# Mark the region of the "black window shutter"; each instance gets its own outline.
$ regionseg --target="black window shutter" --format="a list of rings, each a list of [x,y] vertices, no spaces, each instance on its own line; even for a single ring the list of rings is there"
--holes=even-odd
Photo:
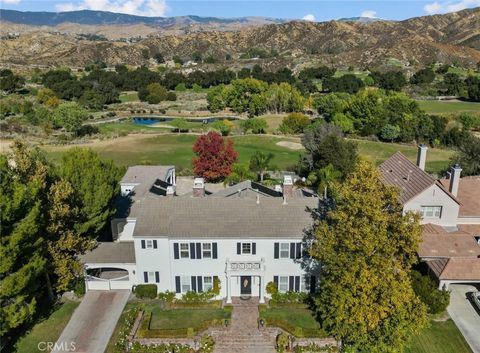
[[[212,244],[212,257],[213,259],[217,259],[218,257],[218,246],[216,242]]]
[[[155,273],[155,279],[156,283],[160,283],[160,280],[159,273],[157,270]]]
[[[195,259],[195,243],[190,243],[190,257],[191,259]]]
[[[197,259],[201,259],[202,257],[201,243],[196,243],[196,257]]]
[[[191,276],[191,283],[192,291],[196,292],[197,291],[196,280],[196,276]]]
[[[294,291],[294,283],[295,277],[293,276],[289,276],[289,291]]]
[[[278,288],[278,276],[274,276],[273,279],[274,282],[277,286]]]
[[[300,290],[300,276],[295,276],[295,292],[299,292]]]
[[[173,244],[174,248],[174,259],[179,259],[179,244],[177,243],[175,243]]]
[[[316,292],[316,278],[315,276],[311,276],[310,279],[310,293],[313,294]]]
[[[252,254],[255,255],[256,253],[256,243],[252,243]]]
[[[153,248],[156,249],[157,249],[157,240],[153,240]]]
[[[197,276],[197,282],[198,292],[203,292],[203,285],[202,276]]]
[[[279,258],[279,244],[280,243],[276,242],[274,244],[274,258],[277,259]]]
[[[295,258],[295,254],[296,244],[294,243],[290,243],[290,258],[293,259]]]
[[[144,282],[147,283],[148,283],[148,272],[144,272]]]
[[[302,257],[301,250],[302,246],[302,242],[301,244],[300,242],[296,244],[296,258],[299,259]]]
[[[238,242],[237,245],[237,255],[240,255],[241,253],[241,243]]]
[[[141,248],[144,249],[145,249],[146,245],[145,247],[145,240],[141,240]]]
[[[181,293],[181,285],[180,276],[175,276],[175,281],[176,293]]]

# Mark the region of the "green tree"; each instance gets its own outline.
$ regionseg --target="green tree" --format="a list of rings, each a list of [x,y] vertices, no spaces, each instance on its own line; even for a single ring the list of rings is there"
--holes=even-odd
[[[334,125],[339,127],[344,133],[350,133],[354,132],[354,123],[352,119],[347,115],[343,113],[335,113],[332,120],[331,121]]]
[[[258,174],[260,178],[260,182],[264,182],[264,175],[269,168],[271,167],[270,164],[274,156],[272,153],[268,153],[268,154],[261,151],[255,151],[255,152],[250,159],[250,163],[249,165],[250,169]]]
[[[341,172],[335,170],[332,164],[330,164],[318,170],[316,176],[319,182],[318,185],[318,191],[322,193],[325,199],[328,197],[330,188],[339,180],[341,176]]]
[[[186,131],[188,132],[189,128],[189,125],[185,118],[177,118],[173,120],[169,123],[169,124],[174,127],[177,132],[181,132]]]
[[[400,135],[401,131],[399,126],[396,125],[386,124],[382,129],[380,133],[381,138],[388,141],[392,142],[397,139]]]
[[[115,207],[114,202],[119,193],[119,182],[122,174],[120,169],[114,165],[112,161],[102,159],[93,151],[89,149],[79,148],[69,149],[63,157],[58,169],[58,173],[61,178],[73,186],[74,193],[70,196],[78,209],[78,218],[75,224],[75,231],[81,236],[89,238],[95,238],[99,236],[115,212]]]
[[[410,83],[415,84],[428,84],[433,82],[435,78],[435,74],[433,70],[430,68],[425,68],[416,72],[410,79]]]
[[[256,173],[252,172],[249,167],[249,166],[250,165],[237,163],[232,166],[232,170],[230,174],[226,177],[224,181],[224,185],[232,185],[247,180],[254,180],[256,177]]]
[[[14,330],[31,321],[35,316],[39,299],[45,292],[43,285],[46,273],[45,242],[43,231],[44,222],[43,205],[47,183],[47,166],[45,160],[37,150],[29,150],[23,145],[19,143],[14,143],[12,155],[7,156],[0,154],[0,192],[2,196],[0,200],[0,218],[2,226],[2,236],[0,242],[0,299],[0,337],[5,338],[11,338]]]
[[[418,333],[427,324],[426,307],[415,294],[410,284],[409,271],[416,258],[416,251],[420,242],[421,232],[418,215],[413,213],[403,214],[402,206],[398,200],[398,190],[383,183],[380,173],[376,168],[367,162],[361,161],[348,179],[335,189],[335,200],[336,208],[327,213],[325,219],[320,222],[315,232],[315,240],[310,252],[322,265],[321,274],[320,294],[317,300],[318,312],[323,327],[336,338],[342,341],[346,351],[382,353],[386,352],[393,353],[402,352],[404,346],[414,334]]]
[[[469,133],[466,138],[464,138],[457,148],[458,148],[458,152],[453,156],[451,160],[452,164],[459,164],[462,168],[462,174],[466,176],[475,175],[480,175],[480,138],[476,137]]]
[[[0,72],[0,89],[9,93],[12,93],[23,86],[25,82],[24,78],[18,75],[15,75],[11,70],[7,69],[1,69]]]
[[[94,90],[86,90],[80,98],[79,103],[83,106],[89,109],[96,110],[103,110],[103,107],[106,101],[104,96]]]
[[[279,128],[280,131],[285,134],[296,134],[303,133],[306,127],[311,124],[309,117],[301,113],[291,113],[282,119],[282,123]]]
[[[76,103],[72,102],[60,104],[53,114],[53,121],[56,128],[63,127],[66,131],[70,132],[77,133],[81,127],[83,122],[88,118],[88,112],[83,108]]]
[[[252,132],[254,134],[261,134],[265,133],[266,129],[267,129],[268,125],[265,119],[261,118],[254,118],[250,119],[240,121],[240,126],[244,133]]]

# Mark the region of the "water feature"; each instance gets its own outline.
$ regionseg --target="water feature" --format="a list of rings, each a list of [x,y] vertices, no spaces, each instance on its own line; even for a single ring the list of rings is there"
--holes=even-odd
[[[178,117],[133,117],[133,123],[140,125],[150,125],[155,124],[161,122],[168,122],[173,120]],[[212,123],[217,121],[226,119],[229,120],[236,120],[239,118],[230,116],[228,117],[214,117],[192,118],[183,118],[188,122],[196,122],[205,124]]]

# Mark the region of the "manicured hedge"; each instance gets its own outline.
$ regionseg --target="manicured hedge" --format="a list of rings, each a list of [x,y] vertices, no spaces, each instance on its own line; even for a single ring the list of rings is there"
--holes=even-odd
[[[450,301],[450,292],[443,290],[438,290],[436,282],[432,278],[423,275],[417,271],[412,271],[410,275],[412,283],[412,287],[416,294],[427,306],[429,313],[433,314],[437,314],[445,311]]]
[[[157,285],[155,284],[140,284],[142,285],[137,285],[134,290],[135,296],[138,298],[144,298],[155,299],[157,296]]]

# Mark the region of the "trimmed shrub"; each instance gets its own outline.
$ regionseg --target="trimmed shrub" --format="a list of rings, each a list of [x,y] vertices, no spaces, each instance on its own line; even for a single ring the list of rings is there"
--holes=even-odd
[[[85,279],[82,277],[76,279],[74,284],[73,285],[73,291],[77,297],[80,297],[84,295],[86,291],[85,286]]]
[[[272,296],[278,293],[278,287],[276,283],[271,281],[272,282],[268,282],[266,286],[266,290],[267,294],[272,295]]]
[[[221,282],[218,276],[215,276],[213,279],[213,284],[212,291],[215,295],[219,295],[220,294],[221,286]]]
[[[282,123],[279,128],[280,132],[284,134],[294,134],[303,133],[305,128],[311,124],[310,119],[305,115],[301,113],[291,113],[283,119]]]
[[[450,292],[448,291],[438,289],[436,283],[432,278],[423,275],[417,271],[412,271],[410,275],[413,289],[418,297],[427,305],[428,312],[432,314],[437,314],[445,311],[449,303],[450,299]]]
[[[305,302],[309,296],[307,293],[303,292],[299,292],[287,291],[289,292],[281,293],[276,293],[272,294],[272,301],[275,303],[293,304],[293,303],[297,304],[298,303],[305,303]]]
[[[211,290],[210,291],[202,292],[198,293],[193,291],[189,291],[182,295],[181,301],[185,303],[205,303],[209,301],[215,297],[215,293]]]
[[[158,293],[158,299],[167,303],[171,303],[174,301],[176,293],[167,290],[167,291]]]
[[[155,284],[140,284],[135,287],[134,292],[136,297],[139,298],[144,298],[155,299],[157,296],[157,285]]]

